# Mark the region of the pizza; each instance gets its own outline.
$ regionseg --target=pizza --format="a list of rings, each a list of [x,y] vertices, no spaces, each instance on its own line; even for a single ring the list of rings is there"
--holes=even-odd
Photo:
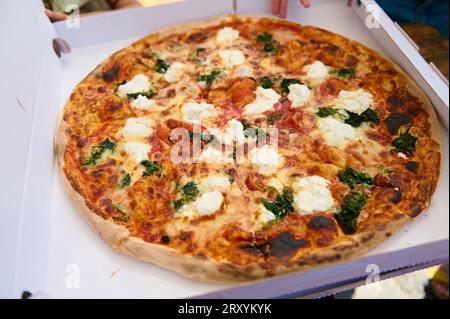
[[[107,58],[74,88],[63,110],[56,138],[56,152],[67,189],[82,216],[108,244],[118,251],[138,259],[150,262],[197,280],[222,282],[250,280],[268,277],[344,261],[365,253],[411,221],[429,206],[440,174],[439,126],[431,104],[422,91],[399,67],[363,45],[326,30],[271,18],[233,15],[174,26],[149,35]]]

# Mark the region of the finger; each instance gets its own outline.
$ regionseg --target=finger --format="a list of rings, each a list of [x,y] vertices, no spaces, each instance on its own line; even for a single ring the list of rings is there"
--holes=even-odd
[[[306,8],[309,8],[311,4],[309,0],[300,0],[301,4]]]
[[[352,6],[352,2],[354,2],[352,0],[348,0],[347,2],[347,6],[350,7]]]
[[[285,18],[287,17],[288,1],[289,0],[281,0],[280,4],[280,8],[279,15],[281,18]]]
[[[278,15],[280,7],[280,0],[272,0],[272,14],[277,15]]]
[[[46,9],[45,12],[45,13],[50,20],[53,21],[60,21],[65,20],[67,16],[64,13],[56,12]]]

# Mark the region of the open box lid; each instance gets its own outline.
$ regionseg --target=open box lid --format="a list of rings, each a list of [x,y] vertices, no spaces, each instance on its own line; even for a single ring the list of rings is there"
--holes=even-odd
[[[3,262],[0,267],[0,296],[18,297],[23,289],[38,291],[44,289],[49,241],[49,223],[54,164],[52,142],[59,110],[55,105],[60,106],[62,97],[60,87],[65,65],[55,54],[52,47],[52,41],[56,36],[67,40],[74,49],[95,44],[100,38],[102,42],[117,40],[137,38],[164,26],[185,21],[188,12],[190,20],[232,13],[234,3],[230,0],[214,0],[214,7],[209,0],[195,0],[149,8],[126,10],[83,18],[83,29],[66,28],[64,21],[52,25],[44,15],[41,1],[17,0],[2,5],[5,13],[1,20],[0,39],[9,44],[1,54],[2,71],[9,76],[1,78],[7,103],[2,111],[0,130],[1,145],[8,150],[8,156],[2,157],[1,176],[9,182],[1,185],[0,210],[3,220],[0,233],[0,251],[3,259],[11,262]],[[418,82],[432,100],[444,127],[448,130],[448,86],[417,52],[414,47],[383,12],[379,18],[381,28],[369,30],[378,41],[382,48]],[[321,269],[308,277],[292,275],[281,280],[273,279],[266,282],[235,288],[231,291],[215,293],[209,296],[244,296],[266,297],[291,293],[307,279],[311,288],[330,283],[331,277],[323,274],[340,267]],[[292,5],[288,18],[295,20],[301,19],[302,23],[320,26],[330,29],[330,18],[319,14],[321,4],[329,8],[340,8],[334,13],[342,15],[331,21],[332,30],[342,34],[359,18],[348,10],[342,10],[343,1],[317,0],[312,8],[308,11]],[[424,245],[419,252],[423,258],[418,263],[438,261],[448,250],[448,227],[446,239],[433,246],[433,252],[429,252],[430,247]],[[238,5],[238,14],[269,14],[271,4],[262,5],[260,0],[239,0]],[[379,266],[386,270],[416,264],[417,260],[411,255],[411,251],[403,251],[403,263],[394,264],[387,262]],[[355,277],[356,273],[364,275],[364,266],[369,262],[360,260],[346,268],[343,276]],[[354,8],[360,18],[367,19],[367,6],[375,4],[372,0],[361,1],[361,6]],[[352,30],[355,39],[368,33],[366,29]],[[375,39],[367,37],[366,45]],[[8,33],[12,25],[15,32]],[[448,181],[448,167],[445,176]]]

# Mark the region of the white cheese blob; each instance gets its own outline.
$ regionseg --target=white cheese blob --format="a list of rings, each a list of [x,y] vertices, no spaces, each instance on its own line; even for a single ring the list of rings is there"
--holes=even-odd
[[[296,179],[293,184],[294,194],[294,205],[297,211],[301,214],[309,214],[315,212],[322,212],[327,211],[333,207],[335,203],[329,188],[329,181],[319,176],[309,176]]]
[[[226,137],[227,137],[225,141],[224,142],[229,144],[233,142],[234,141],[238,143],[242,143],[245,141],[244,128],[243,123],[235,119],[233,119],[228,122],[228,126],[225,131]]]
[[[355,91],[350,91],[340,90],[336,103],[340,107],[352,112],[360,114],[367,110],[373,102],[373,95],[370,93],[362,89],[359,89]]]
[[[220,209],[222,205],[223,201],[223,196],[221,192],[217,191],[211,191],[213,192],[209,192],[202,195],[194,202],[194,206],[199,215],[209,215],[214,213]]]
[[[131,102],[131,106],[138,109],[145,110],[149,109],[156,106],[156,105],[155,101],[147,98],[146,96],[142,95],[138,95],[138,97]]]
[[[236,76],[241,77],[252,77],[253,75],[253,70],[251,67],[244,65],[240,65],[242,66],[237,67],[235,72]]]
[[[128,118],[124,127],[122,131],[123,136],[126,137],[145,137],[151,135],[153,130],[152,129],[152,121],[146,118]]]
[[[356,130],[352,126],[332,117],[318,119],[318,125],[321,133],[325,140],[327,144],[335,147],[342,148],[347,141],[358,140],[359,137]]]
[[[227,188],[231,186],[231,184],[229,178],[225,176],[215,175],[213,175],[201,180],[200,185],[200,189],[203,191],[216,191],[214,190],[223,191],[227,189]]]
[[[258,228],[260,228],[267,224],[268,223],[276,219],[276,216],[270,211],[266,209],[263,205],[259,205],[257,210],[255,214],[255,221]]]
[[[129,142],[125,143],[123,148],[126,153],[138,164],[145,160],[148,160],[148,153],[150,152],[151,148],[148,144],[135,142]]]
[[[266,145],[260,148],[255,148],[250,151],[250,160],[253,164],[257,166],[260,173],[267,175],[272,174],[276,172],[278,167],[282,161],[282,157],[275,148],[269,145]]]
[[[228,44],[239,38],[239,31],[236,30],[230,27],[225,27],[217,32],[216,39],[216,43],[220,45],[221,44]]]
[[[325,80],[329,75],[329,71],[328,67],[323,64],[323,63],[319,61],[316,61],[311,64],[305,67],[305,69],[307,73],[307,77],[310,82],[314,84],[319,84]]]
[[[288,98],[291,102],[294,108],[303,106],[309,99],[311,95],[311,91],[310,90],[306,85],[300,84],[293,84],[289,86],[289,91]]]
[[[177,62],[175,62],[168,68],[164,76],[165,80],[170,83],[173,83],[178,81],[182,78],[185,65],[181,63]]]
[[[274,105],[278,102],[281,97],[277,92],[272,89],[265,89],[259,86],[256,91],[256,96],[255,100],[251,103],[245,106],[244,110],[244,114],[248,115],[262,113],[269,110],[273,109]]]
[[[223,50],[219,52],[219,54],[222,60],[223,65],[227,68],[231,68],[234,66],[240,65],[244,63],[245,61],[245,57],[243,53],[239,50]]]
[[[119,86],[118,89],[117,94],[122,98],[127,96],[127,94],[146,92],[150,90],[150,85],[149,80],[147,76],[143,74],[139,74],[135,76],[134,75],[133,79]]]
[[[195,124],[200,124],[203,119],[208,117],[212,115],[215,109],[214,105],[204,102],[198,103],[194,102],[190,102],[185,104],[182,106],[183,120],[188,123]]]
[[[223,151],[215,149],[215,148],[210,146],[205,148],[202,152],[200,157],[201,161],[208,163],[221,163],[225,162],[225,157],[223,153]]]

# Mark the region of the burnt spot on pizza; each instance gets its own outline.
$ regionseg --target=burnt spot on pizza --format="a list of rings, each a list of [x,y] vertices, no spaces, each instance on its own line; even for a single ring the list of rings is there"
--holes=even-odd
[[[387,98],[387,101],[389,105],[390,106],[394,108],[400,106],[401,101],[398,96],[394,95],[392,95]]]
[[[260,246],[248,244],[242,244],[244,245],[240,245],[239,248],[240,249],[252,255],[259,256],[265,255],[264,254],[263,250],[261,250],[261,246]]]
[[[337,229],[336,224],[333,219],[330,218],[325,216],[316,216],[318,217],[313,217],[309,222],[307,226],[309,229],[316,230],[320,230],[324,229],[331,230],[335,230]]]
[[[197,44],[205,41],[209,37],[209,33],[205,32],[197,32],[190,34],[186,39],[188,43],[195,43]]]
[[[424,209],[424,208],[426,208],[421,205],[416,203],[412,203],[408,206],[410,206],[410,211],[409,216],[413,218],[417,217]]]
[[[107,82],[112,82],[116,80],[118,76],[120,70],[120,66],[118,63],[114,63],[112,67],[103,73],[102,78]]]
[[[419,172],[418,171],[419,165],[419,163],[415,161],[409,161],[405,164],[405,168],[409,171],[415,173]]]
[[[403,197],[402,192],[399,190],[395,191],[394,192],[394,193],[390,200],[392,203],[396,204],[400,203]]]
[[[385,121],[385,123],[390,134],[393,135],[397,135],[400,128],[411,123],[411,120],[409,116],[403,113],[392,113]]]
[[[273,238],[267,242],[269,251],[265,253],[269,256],[280,257],[290,256],[294,254],[297,250],[301,248],[305,248],[310,246],[310,241],[303,239],[298,239],[294,238],[292,234],[285,232],[287,233],[282,233]]]
[[[367,242],[373,238],[375,237],[375,233],[373,232],[368,232],[370,233],[365,233],[360,236],[360,242],[363,243]]]

